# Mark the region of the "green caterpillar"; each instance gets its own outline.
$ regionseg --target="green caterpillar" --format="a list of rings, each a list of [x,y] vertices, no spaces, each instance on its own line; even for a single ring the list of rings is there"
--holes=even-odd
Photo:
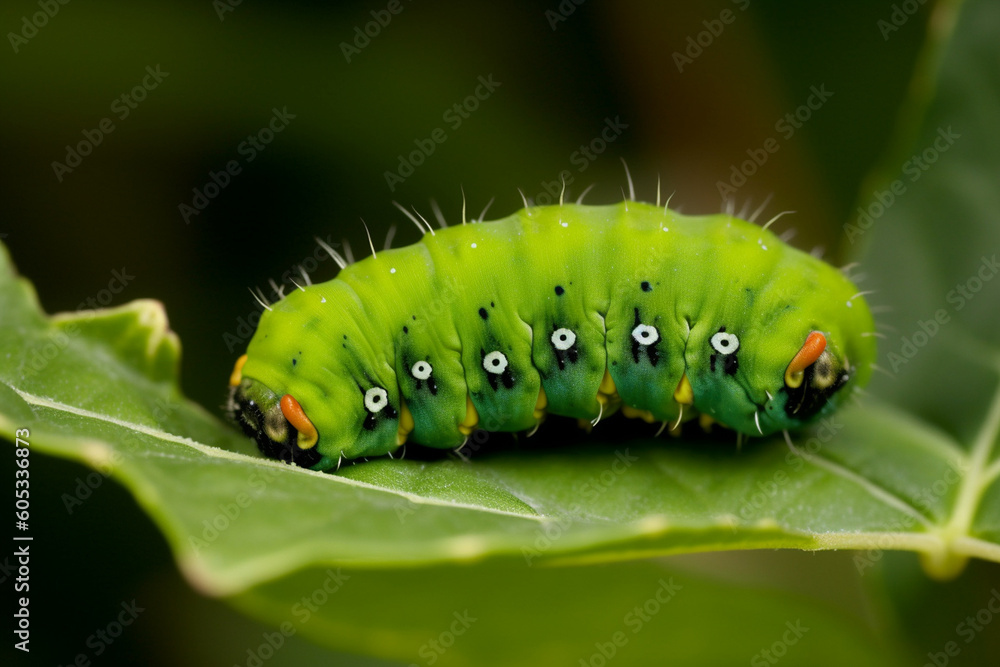
[[[744,434],[765,435],[800,426],[835,409],[853,389],[867,383],[876,354],[873,319],[862,294],[835,268],[786,244],[766,229],[726,214],[687,217],[662,206],[628,201],[611,206],[563,205],[527,207],[504,219],[432,230],[429,224],[420,243],[381,252],[344,268],[333,281],[301,287],[263,312],[259,327],[230,379],[229,412],[266,455],[317,470],[338,466],[342,460],[392,453],[408,439],[439,449],[460,447],[474,428],[519,432],[536,427],[546,412],[595,422],[615,411],[679,429],[687,420],[715,421]],[[343,258],[327,249],[343,267]]]

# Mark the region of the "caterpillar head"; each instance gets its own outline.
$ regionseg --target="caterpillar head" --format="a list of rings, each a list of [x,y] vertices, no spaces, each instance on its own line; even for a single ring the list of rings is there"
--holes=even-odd
[[[249,370],[268,380],[264,381],[242,373],[248,355],[244,355],[237,363],[230,381],[230,393],[227,408],[230,417],[248,437],[253,438],[264,456],[316,470],[324,470],[338,465],[341,457],[356,458],[380,449],[384,451],[384,443],[396,439],[398,412],[390,403],[396,398],[380,386],[359,387],[352,380],[330,383],[322,390],[301,378],[295,378],[294,389],[289,388],[291,378],[283,378],[264,363],[252,365]],[[338,406],[332,411],[328,406]]]
[[[371,347],[366,333],[349,326],[357,317],[334,298],[317,312],[315,294],[296,290],[264,312],[245,355],[238,360],[230,378],[228,409],[231,419],[255,440],[263,455],[319,471],[339,466],[341,459],[352,459],[391,452],[404,438],[399,435],[400,418],[409,416],[401,402],[392,367],[371,361],[384,353]],[[331,336],[329,321],[343,324],[339,332]],[[335,345],[338,353],[332,358],[330,352]]]
[[[794,270],[777,268],[778,255],[760,250],[749,254],[740,242],[723,246],[729,250],[720,263],[731,265],[730,275],[711,276],[708,288],[717,294],[691,323],[683,354],[690,399],[694,409],[746,435],[766,435],[799,428],[835,411],[857,387],[867,383],[877,354],[872,313],[855,284],[834,267],[789,247],[784,251],[800,258]],[[760,236],[752,230],[743,243],[747,246]]]
[[[316,447],[318,439],[318,432],[295,399],[289,394],[279,396],[263,383],[251,378],[241,377],[231,384],[227,408],[231,419],[240,426],[245,435],[254,439],[263,455],[311,469],[323,458]],[[238,368],[246,358],[245,354],[237,363]]]
[[[858,367],[847,352],[853,345],[845,340],[841,331],[822,331],[805,327],[792,337],[775,335],[773,331],[761,328],[749,331],[743,337],[721,326],[707,337],[700,357],[695,354],[697,371],[690,371],[693,403],[696,409],[741,432],[753,435],[765,435],[802,426],[831,411],[841,402],[851,386],[866,379],[870,371]]]

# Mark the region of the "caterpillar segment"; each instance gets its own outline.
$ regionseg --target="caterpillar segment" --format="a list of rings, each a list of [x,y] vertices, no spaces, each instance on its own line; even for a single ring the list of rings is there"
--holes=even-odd
[[[685,216],[663,207],[631,201],[610,206],[566,205],[527,208],[500,220],[429,230],[412,246],[388,250],[348,265],[330,282],[302,285],[268,307],[251,342],[230,376],[229,413],[266,455],[318,470],[336,467],[341,460],[387,454],[406,443],[455,449],[477,428],[495,431],[531,431],[549,414],[573,417],[590,428],[618,411],[677,433],[685,422],[696,420],[707,430],[717,422],[746,435],[765,435],[801,426],[836,409],[851,392],[867,382],[876,351],[871,312],[857,288],[835,268],[785,244],[770,231],[729,215]]]

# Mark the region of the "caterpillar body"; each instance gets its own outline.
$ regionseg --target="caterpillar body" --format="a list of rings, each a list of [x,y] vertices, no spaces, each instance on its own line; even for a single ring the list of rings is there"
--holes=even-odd
[[[428,231],[417,244],[374,254],[343,269],[333,281],[300,287],[264,311],[255,335],[232,373],[228,410],[265,455],[322,471],[343,460],[392,453],[407,440],[440,449],[460,447],[474,427],[510,432],[532,429],[548,413],[595,421],[620,409],[628,416],[669,424],[673,430],[701,415],[745,434],[765,435],[805,424],[837,408],[853,389],[867,382],[876,353],[871,312],[856,287],[835,268],[782,242],[771,231],[729,215],[685,216],[664,207],[629,201],[610,206],[560,205],[528,207],[506,218]]]

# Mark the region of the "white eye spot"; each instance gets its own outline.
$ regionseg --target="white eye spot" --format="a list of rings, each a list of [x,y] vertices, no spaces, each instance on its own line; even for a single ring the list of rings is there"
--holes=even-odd
[[[364,398],[365,408],[372,413],[377,413],[387,406],[388,400],[386,390],[380,387],[373,387],[366,392]]]
[[[731,354],[735,352],[739,349],[739,340],[736,335],[724,332],[718,332],[711,337],[710,341],[711,345],[714,350],[719,353],[725,355]]]
[[[477,244],[476,243],[472,243],[471,246],[471,248],[477,248]]]
[[[394,274],[396,271],[396,269],[395,268],[391,268],[390,271],[390,273]]]
[[[486,371],[495,374],[502,374],[506,369],[508,365],[507,357],[501,351],[494,351],[487,354],[483,360],[483,366]]]
[[[413,377],[419,380],[426,380],[431,376],[432,370],[432,365],[425,361],[418,361],[411,367],[411,373]]]
[[[640,345],[651,345],[655,343],[659,340],[659,334],[655,327],[643,324],[638,324],[632,331],[632,336]]]
[[[551,335],[551,341],[555,348],[559,350],[567,350],[575,344],[576,338],[576,334],[571,330],[567,328],[559,328]]]

